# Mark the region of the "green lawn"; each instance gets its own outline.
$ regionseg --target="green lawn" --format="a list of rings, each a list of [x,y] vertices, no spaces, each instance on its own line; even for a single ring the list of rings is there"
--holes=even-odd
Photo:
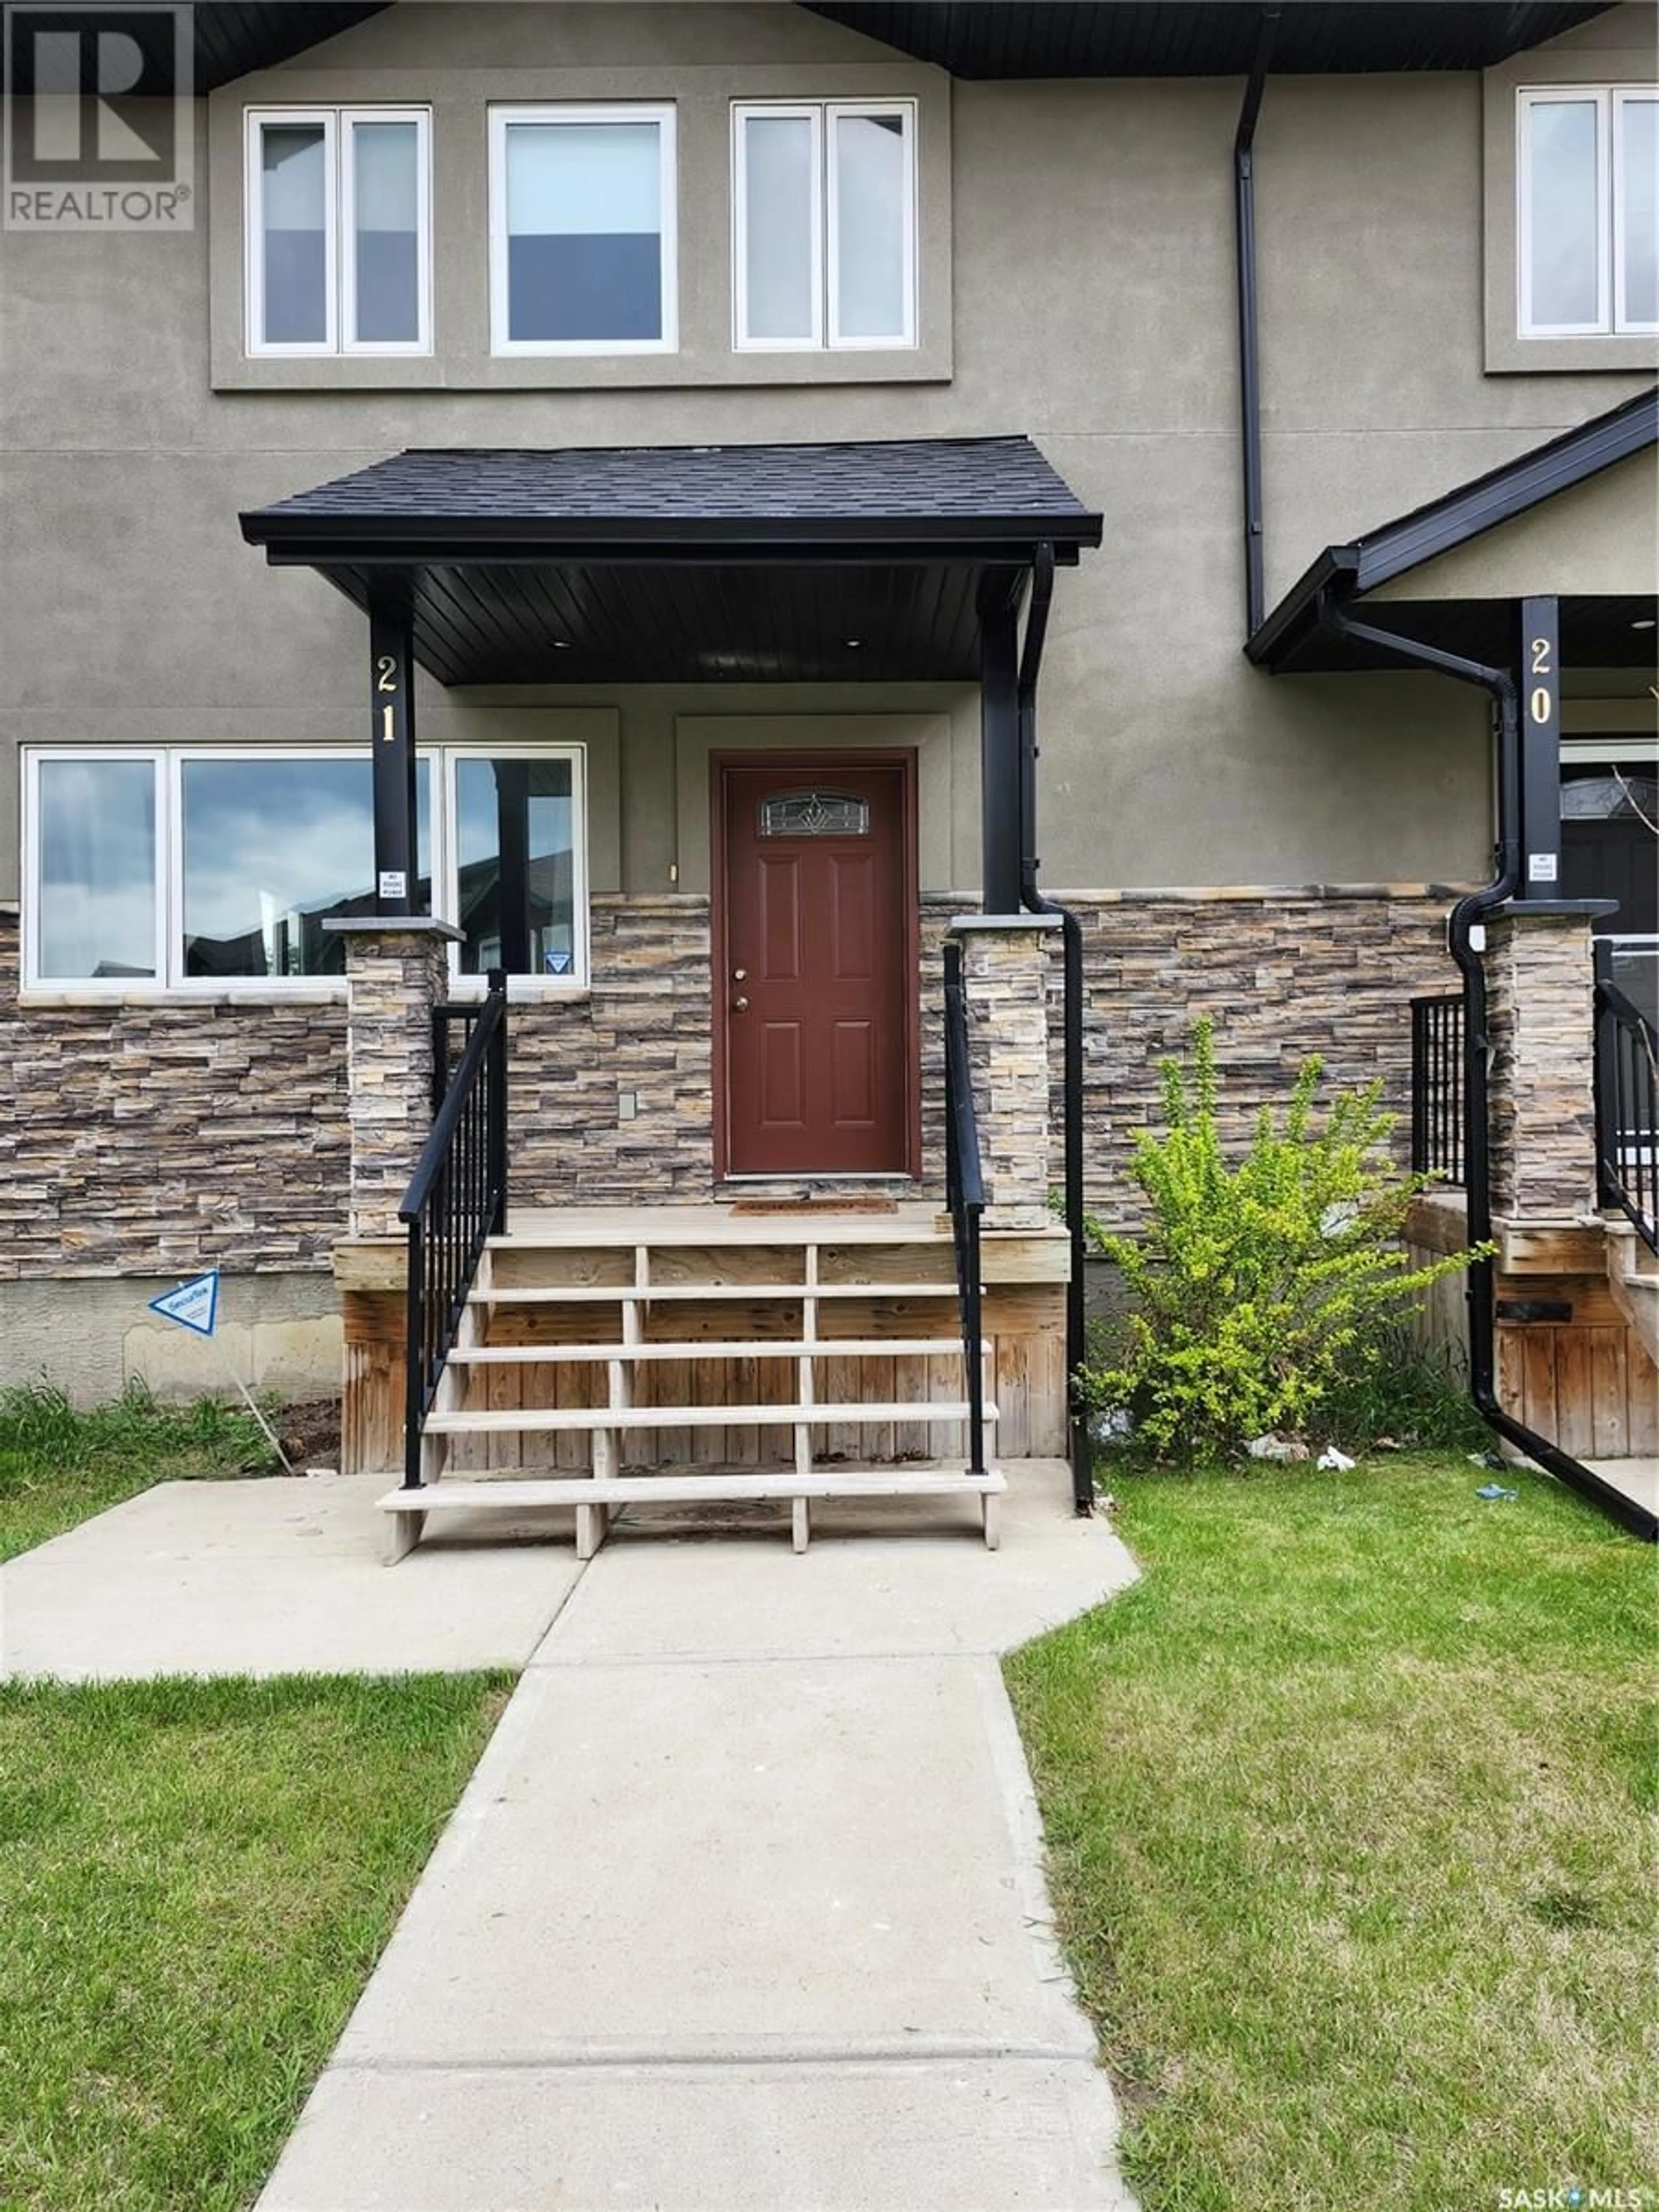
[[[8,2212],[238,2212],[265,2179],[495,1722],[508,1678],[477,1675],[383,1680],[317,1678],[76,1686],[0,1686],[0,2204]]]
[[[260,2188],[485,1743],[512,1678],[494,1674],[451,1677],[0,1685],[0,2212],[240,2212]],[[0,1560],[12,1556],[159,1481],[265,1472],[276,1463],[255,1422],[212,1402],[164,1408],[141,1393],[84,1413],[40,1385],[0,1392]]]
[[[1127,2171],[1147,2212],[1273,2212],[1363,2203],[1428,2212],[1496,2205],[1502,2189],[1659,2189],[1655,2106],[1656,1555],[1541,1477],[1504,1475],[1518,1501],[1486,1504],[1474,1492],[1488,1477],[1458,1454],[1438,1462],[1380,1460],[1345,1476],[1291,1469],[1248,1477],[1115,1474],[1123,1533],[1145,1571],[1137,1589],[1013,1656],[1006,1670],[1037,1780],[1063,1936],[1127,2107]]]
[[[185,1407],[161,1406],[139,1388],[113,1403],[87,1410],[72,1408],[61,1392],[43,1384],[0,1389],[0,1562],[15,1556],[160,1481],[267,1473],[277,1465],[268,1442],[251,1416],[205,1398]]]

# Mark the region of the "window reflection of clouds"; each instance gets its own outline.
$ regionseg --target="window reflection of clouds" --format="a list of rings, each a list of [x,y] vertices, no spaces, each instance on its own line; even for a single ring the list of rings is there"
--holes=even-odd
[[[148,760],[44,761],[40,769],[40,975],[55,979],[154,973],[155,811],[154,765]]]
[[[495,762],[486,758],[459,761],[457,769],[457,849],[459,866],[463,868],[499,857],[499,812]],[[525,759],[513,763],[528,776],[530,858],[544,858],[570,850],[572,842],[571,769],[568,761],[543,762]]]
[[[317,917],[349,902],[367,900],[374,890],[372,771],[367,760],[259,760],[185,761],[182,769],[184,923],[187,967],[224,973],[337,971],[342,957],[337,939],[284,933],[278,952],[273,926],[289,916]],[[417,769],[417,832],[423,863],[429,813],[429,775],[423,762]]]

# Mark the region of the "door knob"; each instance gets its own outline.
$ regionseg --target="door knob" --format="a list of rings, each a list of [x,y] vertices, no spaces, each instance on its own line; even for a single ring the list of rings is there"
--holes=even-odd
[[[732,970],[732,978],[735,982],[741,983],[746,981],[747,972],[745,968],[738,967]]]
[[[740,1012],[748,1010],[749,1001],[745,995],[738,995],[732,1003],[733,1011]]]

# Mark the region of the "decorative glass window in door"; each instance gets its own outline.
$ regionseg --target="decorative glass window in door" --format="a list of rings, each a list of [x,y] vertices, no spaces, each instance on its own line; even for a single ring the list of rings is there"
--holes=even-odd
[[[861,836],[869,835],[869,808],[866,801],[851,795],[810,788],[776,794],[763,799],[760,804],[760,833],[763,837]]]

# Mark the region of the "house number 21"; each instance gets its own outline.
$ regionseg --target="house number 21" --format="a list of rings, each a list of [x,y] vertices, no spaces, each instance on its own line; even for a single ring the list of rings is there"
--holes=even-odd
[[[380,654],[376,660],[376,692],[396,694],[398,665],[395,655]],[[381,708],[382,742],[395,742],[395,704],[389,700]]]

